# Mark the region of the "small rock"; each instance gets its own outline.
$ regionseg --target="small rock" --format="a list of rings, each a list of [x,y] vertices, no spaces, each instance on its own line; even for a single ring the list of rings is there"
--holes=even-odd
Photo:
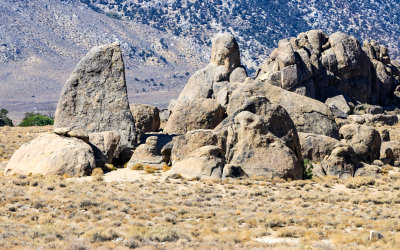
[[[384,163],[380,160],[374,160],[372,164],[378,166],[384,166]]]
[[[371,230],[370,231],[369,241],[371,242],[376,241],[384,238],[383,234],[377,231]]]
[[[365,122],[365,118],[361,117],[363,116],[357,115],[350,115],[348,118],[352,121],[359,124],[364,124]]]
[[[89,141],[89,135],[85,132],[81,130],[72,130],[68,132],[67,131],[67,136],[72,137],[74,137],[82,140],[86,142],[87,144]]]
[[[343,95],[339,95],[334,97],[326,99],[325,104],[332,110],[334,107],[343,113],[348,115],[351,111],[351,110],[345,99]]]
[[[388,129],[385,129],[381,131],[381,135],[382,141],[386,142],[389,141],[390,141],[390,134]]]
[[[383,114],[384,112],[383,108],[380,106],[374,106],[370,107],[367,111],[368,113],[373,114]]]
[[[67,127],[63,127],[61,128],[56,128],[52,131],[56,134],[62,136],[66,136],[69,131],[70,133],[71,129],[72,128]]]

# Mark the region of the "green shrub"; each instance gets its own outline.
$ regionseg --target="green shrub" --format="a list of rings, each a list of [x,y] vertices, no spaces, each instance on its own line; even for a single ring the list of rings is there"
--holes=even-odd
[[[312,179],[313,173],[312,175],[313,167],[312,163],[309,159],[305,158],[303,162],[304,172],[303,176],[305,180],[306,179]]]
[[[25,116],[19,126],[23,127],[34,126],[40,126],[53,125],[54,121],[53,119],[45,115],[38,113],[33,112],[29,112],[25,114]]]
[[[13,126],[13,123],[11,119],[7,116],[8,112],[9,111],[5,109],[1,109],[0,112],[0,126]]]

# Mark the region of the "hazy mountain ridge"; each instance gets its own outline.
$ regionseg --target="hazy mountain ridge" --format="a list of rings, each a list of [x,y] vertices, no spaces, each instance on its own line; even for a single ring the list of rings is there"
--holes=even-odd
[[[273,1],[248,0],[244,1],[220,0],[215,1],[167,0],[80,0],[95,10],[117,18],[133,20],[182,37],[188,36],[195,37],[200,44],[210,45],[210,36],[216,32],[228,31],[234,34],[238,39],[244,55],[244,64],[248,67],[256,68],[267,56],[272,48],[276,47],[277,42],[281,39],[290,37],[311,29],[321,29],[328,33],[339,31],[355,36],[359,39],[375,40],[389,48],[393,58],[399,58],[400,41],[396,38],[400,36],[400,4],[397,0],[382,1],[372,0],[355,2],[350,0],[324,0],[320,1],[310,0],[301,1],[295,0]]]
[[[52,1],[48,0],[30,1],[14,1],[9,0],[0,3],[0,65],[0,106],[9,109],[11,116],[19,118],[25,111],[44,111],[54,108],[59,96],[60,91],[65,81],[77,63],[88,50],[94,46],[119,41],[123,50],[126,69],[127,83],[131,101],[137,101],[137,95],[144,96],[139,102],[151,102],[165,107],[169,99],[174,97],[186,82],[189,75],[206,63],[205,59],[200,57],[200,51],[208,51],[203,46],[195,44],[190,38],[175,38],[166,33],[150,27],[130,21],[117,20],[96,12],[78,1]],[[150,101],[147,93],[156,91],[166,98],[153,98]]]

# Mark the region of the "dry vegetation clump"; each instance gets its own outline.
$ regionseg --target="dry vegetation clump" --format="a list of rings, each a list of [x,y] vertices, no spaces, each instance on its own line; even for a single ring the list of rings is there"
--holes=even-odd
[[[187,248],[205,249],[216,248],[240,249],[253,248],[287,248],[289,243],[262,243],[263,237],[295,239],[299,243],[291,247],[306,248],[333,248],[342,249],[381,248],[392,249],[400,246],[400,179],[385,177],[380,179],[358,178],[343,180],[335,178],[323,178],[288,182],[280,179],[266,180],[261,178],[217,181],[213,180],[159,179],[148,180],[140,179],[130,182],[85,181],[72,178],[18,175],[10,177],[0,177],[0,248],[22,248],[29,249],[43,247],[62,249],[82,249],[111,248],[124,249],[149,246],[153,246],[164,249]],[[378,231],[385,235],[383,239],[372,242],[368,240],[370,230]],[[94,170],[92,176],[101,176],[100,170]]]
[[[38,127],[40,126],[32,127],[10,127],[6,126],[4,127],[0,127],[0,162],[9,160],[14,152],[21,146],[26,143],[36,138],[40,135],[47,132],[52,131],[53,127],[49,126]]]
[[[134,163],[136,164],[132,165],[131,169],[134,170],[144,170],[144,167],[142,163]]]

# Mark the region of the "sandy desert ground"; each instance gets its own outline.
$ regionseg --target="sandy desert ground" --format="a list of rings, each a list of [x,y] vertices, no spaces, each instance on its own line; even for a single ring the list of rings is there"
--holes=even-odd
[[[165,178],[166,174],[161,171],[149,174],[144,171],[120,169],[106,174],[77,179],[64,177],[22,176],[0,177],[0,248],[7,249],[126,249],[130,248],[157,249],[342,249],[400,249],[400,172],[396,169],[380,179],[361,177],[344,180],[330,177],[318,179],[294,181],[254,179],[229,179],[224,181],[196,180]],[[6,146],[1,157],[6,160],[12,151],[20,144],[43,132],[51,130],[51,127],[38,128],[0,128],[1,143]],[[379,240],[369,240],[371,230],[380,232],[384,238]]]

